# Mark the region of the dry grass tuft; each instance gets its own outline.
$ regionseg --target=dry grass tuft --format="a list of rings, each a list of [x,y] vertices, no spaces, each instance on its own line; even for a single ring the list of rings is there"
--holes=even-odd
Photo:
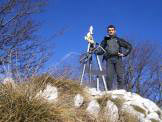
[[[97,99],[97,101],[100,105],[102,109],[103,108],[105,107],[108,100],[110,100],[110,96],[109,95],[105,95]]]
[[[62,112],[57,109],[52,109],[52,105],[47,103],[43,101],[38,99],[34,99],[30,97],[24,92],[22,92],[24,88],[22,87],[18,87],[15,89],[10,86],[1,84],[0,87],[0,121],[3,122],[42,122],[46,121],[47,122],[55,121],[59,120],[60,117],[56,117],[60,114],[57,113],[61,113]],[[57,114],[53,114],[54,113],[55,113]]]
[[[61,93],[62,91],[70,94],[76,94],[78,93],[83,94],[84,90],[83,92],[83,86],[80,86],[80,84],[73,80],[70,80],[63,76],[57,77],[52,76],[47,74],[42,75],[37,77],[32,78],[32,81],[36,88],[45,88],[45,87],[48,83],[58,88]]]
[[[87,94],[84,89],[84,86],[82,86],[76,81],[67,79],[67,78],[63,76],[57,77],[51,76],[47,74],[43,75],[38,77],[32,78],[32,83],[34,87],[35,90],[33,91],[38,91],[38,89],[42,89],[41,90],[45,89],[46,85],[49,84],[58,88],[59,96],[59,100],[58,98],[59,103],[63,104],[67,104],[72,107],[73,107],[74,103],[73,104],[74,96],[77,94],[81,94],[85,99],[85,101],[88,101],[88,97]]]

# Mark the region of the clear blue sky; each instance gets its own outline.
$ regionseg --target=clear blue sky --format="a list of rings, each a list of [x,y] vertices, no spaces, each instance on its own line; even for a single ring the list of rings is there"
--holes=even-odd
[[[39,18],[40,20],[44,22],[42,27],[40,33],[43,37],[47,38],[51,36],[63,28],[65,28],[64,34],[53,39],[52,39],[54,46],[53,45],[54,54],[50,61],[49,60],[49,65],[53,65],[57,62],[61,60],[65,55],[71,52],[79,52],[86,51],[87,43],[84,39],[84,37],[87,32],[90,25],[93,25],[94,29],[94,38],[97,42],[101,42],[106,33],[106,26],[113,23],[116,27],[118,36],[126,39],[133,40],[138,42],[147,40],[162,46],[162,0],[50,0],[49,4],[46,10]]]

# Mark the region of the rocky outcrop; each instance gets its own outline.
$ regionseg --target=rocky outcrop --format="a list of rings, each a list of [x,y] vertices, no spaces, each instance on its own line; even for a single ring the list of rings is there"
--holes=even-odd
[[[137,94],[133,93],[127,92],[124,90],[120,90],[106,91],[102,92],[100,91],[96,91],[96,89],[85,88],[85,92],[87,93],[88,98],[88,102],[86,101],[87,106],[86,108],[86,112],[91,115],[97,118],[102,110],[102,116],[105,116],[109,122],[162,122],[162,110],[154,103],[150,100],[142,97]],[[59,97],[58,94],[57,88],[52,86],[48,84],[45,90],[38,93],[38,96],[40,96],[50,101],[54,101]],[[80,94],[76,94],[73,101],[74,101],[74,107],[77,109],[81,108],[84,103],[85,105],[85,97]]]
[[[118,115],[115,115],[115,113],[117,114],[118,113],[120,117],[119,118],[120,121],[125,122],[161,122],[162,120],[162,110],[154,103],[150,100],[142,97],[137,94],[133,93],[127,92],[124,90],[118,90],[103,92],[99,92],[94,89],[89,89],[89,93],[91,94],[91,98],[100,99],[108,100],[107,103],[108,105],[109,103],[109,107],[106,107],[110,110],[106,112],[109,116],[110,119],[113,115],[113,119],[109,121],[111,121],[113,122],[113,120],[118,118]],[[107,99],[104,98],[108,97],[107,98]]]

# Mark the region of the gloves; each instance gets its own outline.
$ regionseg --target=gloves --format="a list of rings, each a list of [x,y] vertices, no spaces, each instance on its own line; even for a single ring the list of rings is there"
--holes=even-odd
[[[122,53],[119,53],[117,54],[121,57],[122,57],[126,56]]]

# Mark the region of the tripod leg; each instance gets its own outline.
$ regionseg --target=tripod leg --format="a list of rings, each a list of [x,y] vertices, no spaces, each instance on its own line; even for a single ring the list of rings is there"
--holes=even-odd
[[[83,79],[85,73],[85,69],[87,64],[84,64],[83,69],[81,74],[80,85],[82,85]],[[90,47],[90,45],[92,44],[88,43],[87,53],[88,51],[89,53]]]
[[[97,61],[100,71],[101,73],[103,70],[101,66],[100,60],[98,55],[96,55]],[[102,75],[102,78],[106,92],[108,90],[107,88],[106,79],[105,81],[105,77],[106,76]]]
[[[89,61],[89,81],[91,84],[92,78],[92,56],[91,59]]]
[[[85,73],[86,64],[84,64],[82,72],[80,82],[80,84],[81,86],[83,82],[83,78]]]
[[[99,86],[99,76],[97,74],[97,91],[100,91]]]

